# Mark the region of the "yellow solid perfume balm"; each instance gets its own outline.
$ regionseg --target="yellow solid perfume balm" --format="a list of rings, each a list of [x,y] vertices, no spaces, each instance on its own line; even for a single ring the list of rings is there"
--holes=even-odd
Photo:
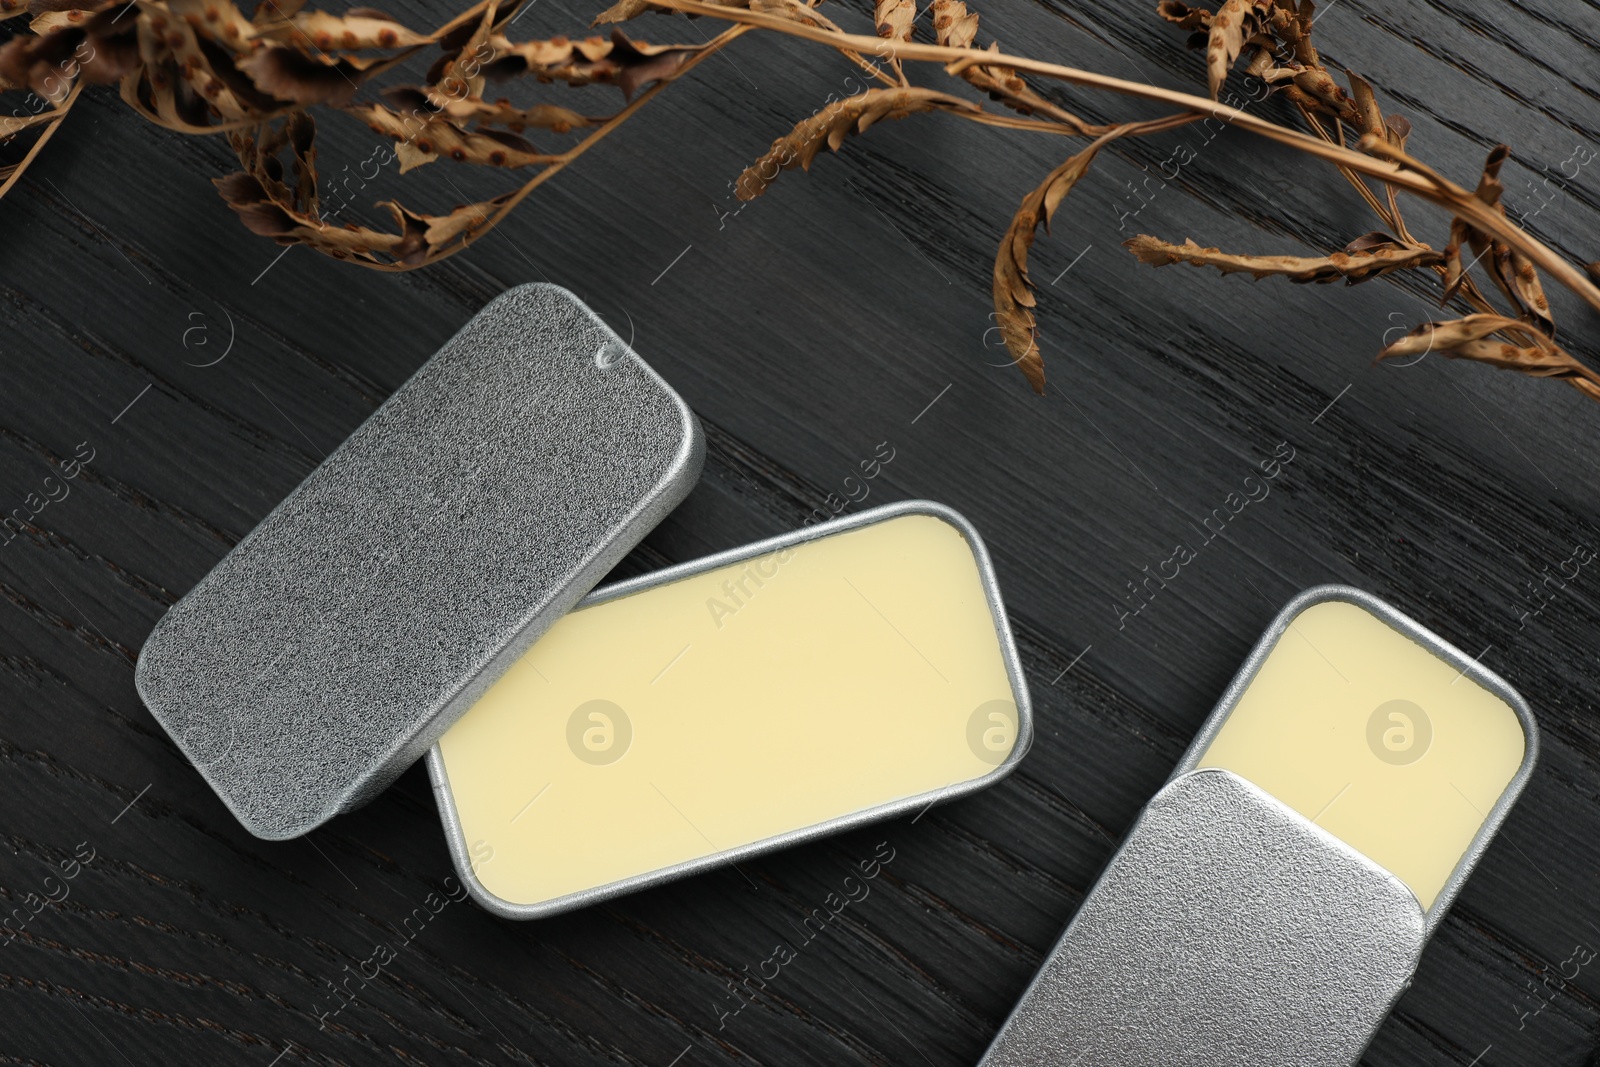
[[[1236,772],[1401,879],[1425,909],[1431,907],[1521,765],[1527,747],[1522,722],[1505,698],[1357,603],[1330,599],[1297,613],[1264,660],[1198,764]]]
[[[986,555],[976,535],[960,516],[935,504],[912,503],[883,509],[603,590],[557,623],[490,687],[471,710],[445,734],[429,761],[457,858],[481,903],[509,917],[536,917],[732,858],[981,787],[1009,770],[1026,747],[1029,731],[1026,694]]]

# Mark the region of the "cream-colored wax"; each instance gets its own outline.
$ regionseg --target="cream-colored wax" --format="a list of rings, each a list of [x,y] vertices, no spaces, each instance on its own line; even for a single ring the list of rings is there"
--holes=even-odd
[[[514,904],[538,904],[983,776],[1010,754],[1018,717],[993,618],[972,551],[959,531],[938,517],[912,514],[882,521],[575,611],[556,624],[447,733],[440,743],[451,791],[478,878],[488,891]]]
[[[1276,644],[1199,763],[1203,767],[1221,767],[1240,774],[1400,878],[1428,909],[1522,762],[1526,741],[1518,716],[1506,702],[1363,608],[1344,601],[1315,603],[1298,616]]]

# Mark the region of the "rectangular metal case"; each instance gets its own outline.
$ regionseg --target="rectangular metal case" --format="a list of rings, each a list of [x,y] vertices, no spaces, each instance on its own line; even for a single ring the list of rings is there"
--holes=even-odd
[[[160,620],[141,650],[134,681],[155,717],[246,828],[266,840],[295,837],[372,798],[420,756],[504,668],[610,570],[693,487],[703,460],[703,437],[689,408],[629,347],[570,292],[551,285],[525,285],[498,296],[436,353]]]
[[[1081,1067],[1342,1067],[1356,1063],[1395,1001],[1410,983],[1422,950],[1533,771],[1539,734],[1526,704],[1505,681],[1376,597],[1348,587],[1324,586],[1308,590],[1284,608],[1259,642],[1167,783],[1148,804],[982,1060],[982,1067],[1071,1064]],[[1275,647],[1303,610],[1332,601],[1358,606],[1505,702],[1521,725],[1526,742],[1520,763],[1436,897],[1427,909],[1399,877],[1237,773],[1200,762]]]
[[[778,849],[800,844],[898,815],[922,811],[934,803],[965,796],[994,784],[1012,771],[1030,746],[1033,734],[1030,698],[989,556],[978,533],[966,519],[952,509],[930,501],[911,500],[829,521],[607,586],[594,592],[579,605],[580,611],[730,566],[767,557],[800,545],[907,516],[931,516],[955,528],[971,552],[1015,709],[1014,742],[1005,757],[986,760],[993,770],[946,787],[912,795],[759,840],[535,904],[518,903],[504,899],[488,889],[475,871],[475,857],[462,826],[444,752],[437,745],[428,753],[428,765],[452,858],[460,879],[477,902],[488,910],[507,919],[535,919],[557,914]],[[748,714],[759,715],[765,711],[757,699],[748,706]]]

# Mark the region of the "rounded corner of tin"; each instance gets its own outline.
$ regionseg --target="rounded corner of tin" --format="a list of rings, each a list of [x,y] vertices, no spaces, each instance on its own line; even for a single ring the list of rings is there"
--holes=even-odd
[[[469,897],[482,909],[499,918],[516,921],[524,921],[548,917],[566,909],[572,905],[561,906],[564,902],[559,900],[536,905],[523,905],[514,903],[494,893],[486,887],[470,864],[465,864],[453,855],[452,859],[458,876]]]
[[[908,515],[923,515],[936,518],[948,524],[963,538],[972,554],[995,629],[1018,717],[1017,739],[1012,751],[994,770],[969,782],[967,792],[977,791],[1006,777],[1030,750],[1034,736],[1034,711],[1032,698],[1003,599],[993,561],[982,536],[973,522],[952,506],[925,498],[913,498],[882,506],[855,517],[862,523],[884,521]]]
[[[948,795],[941,798],[952,800],[989,789],[1007,778],[1015,771],[1031,749],[1035,735],[1030,713],[1019,703],[1017,738],[1011,751],[1002,762],[984,774],[956,786]]]
[[[276,842],[293,840],[304,836],[319,828],[332,818],[338,812],[332,811],[317,812],[281,823],[266,824],[254,813],[245,811],[236,805],[232,796],[221,791],[207,772],[205,776],[231,813],[250,834],[260,840]]]
[[[682,429],[678,450],[666,479],[675,486],[680,486],[684,495],[697,483],[703,470],[707,448],[707,440],[700,419],[678,393],[669,389],[669,393],[680,414]]]
[[[1512,708],[1523,728],[1525,736],[1525,750],[1523,760],[1518,773],[1524,777],[1522,781],[1516,783],[1519,791],[1525,782],[1525,774],[1530,774],[1538,762],[1542,749],[1542,741],[1541,732],[1531,707],[1518,691],[1507,686],[1508,703]]]
[[[914,497],[883,506],[880,510],[906,514],[924,514],[942,519],[958,529],[967,537],[981,540],[971,522],[962,514],[952,506],[927,498]]]
[[[160,695],[159,686],[151,676],[152,668],[148,657],[152,642],[156,636],[156,631],[152,631],[140,648],[135,660],[133,678],[136,693],[144,705],[158,721],[162,719],[162,712],[159,706],[164,703]]]
[[[1340,585],[1324,585],[1307,590],[1295,600],[1307,600],[1302,610],[1315,602],[1338,600],[1358,606],[1460,671],[1461,675],[1467,677],[1506,703],[1518,720],[1524,735],[1525,750],[1516,775],[1508,786],[1511,797],[1515,797],[1537,760],[1540,747],[1539,730],[1530,706],[1520,692],[1505,679],[1457,646],[1392,604],[1375,595],[1355,587]]]
[[[434,743],[424,758],[432,786],[449,855],[456,874],[469,897],[484,910],[503,919],[520,920],[540,918],[560,910],[546,905],[522,905],[509,901],[490,890],[477,874],[450,786],[447,764],[440,744]]]
[[[952,506],[926,498],[911,498],[875,509],[886,519],[909,515],[921,515],[939,519],[956,530],[968,544],[970,548],[983,564],[989,564],[988,550],[985,541],[973,522]]]

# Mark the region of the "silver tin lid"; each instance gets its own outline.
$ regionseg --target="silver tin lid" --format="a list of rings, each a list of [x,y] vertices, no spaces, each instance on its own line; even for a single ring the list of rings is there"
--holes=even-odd
[[[1425,940],[1423,913],[1409,889],[1396,878],[1245,780],[1225,770],[1199,769],[1172,781],[1151,801],[985,1057],[983,1067],[1066,1064],[1100,1067],[1241,1067],[1268,1064],[1328,1067],[1353,1063],[1413,972]]]
[[[553,285],[525,285],[501,294],[457,333],[160,620],[141,651],[134,680],[143,701],[242,824],[262,839],[293,838],[371,799],[420,756],[512,661],[574,604],[686,495],[700,473],[704,444],[697,420],[665,382],[570,292]]]

